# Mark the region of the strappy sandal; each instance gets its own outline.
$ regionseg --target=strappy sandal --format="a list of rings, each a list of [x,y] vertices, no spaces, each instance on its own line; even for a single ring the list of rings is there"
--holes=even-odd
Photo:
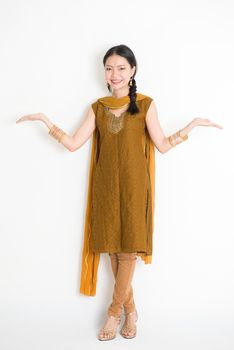
[[[122,317],[108,316],[107,320],[104,326],[100,331],[98,335],[98,339],[102,341],[111,340],[115,338],[116,336],[117,329],[120,323]],[[115,323],[113,326],[113,322],[115,319]]]
[[[137,310],[134,310],[133,312],[126,314],[125,315],[125,321],[120,333],[124,338],[130,339],[135,337],[137,332],[136,326],[135,323],[136,323],[138,319],[138,315]]]

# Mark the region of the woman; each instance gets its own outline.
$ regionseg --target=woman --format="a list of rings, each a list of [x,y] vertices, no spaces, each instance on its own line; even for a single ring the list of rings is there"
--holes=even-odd
[[[188,134],[195,126],[211,126],[223,128],[207,119],[196,118],[183,128],[170,136],[166,137],[159,123],[156,106],[152,98],[143,94],[137,93],[135,77],[137,69],[136,59],[131,49],[125,45],[119,45],[111,48],[107,51],[103,59],[106,83],[111,95],[97,99],[90,107],[83,123],[74,134],[70,136],[51,122],[45,114],[39,113],[24,116],[16,121],[17,123],[28,120],[41,120],[49,129],[49,134],[65,146],[68,150],[73,152],[78,149],[93,135],[89,175],[89,183],[82,260],[81,284],[80,291],[86,295],[96,295],[97,272],[100,254],[108,252],[115,280],[112,303],[108,307],[107,318],[105,323],[98,335],[98,340],[109,340],[115,338],[123,308],[125,315],[125,321],[120,333],[124,338],[132,338],[136,336],[136,322],[138,317],[133,295],[132,282],[137,256],[141,257],[145,263],[151,263],[154,208],[154,188],[155,171],[154,146],[161,153],[165,153],[188,138]]]

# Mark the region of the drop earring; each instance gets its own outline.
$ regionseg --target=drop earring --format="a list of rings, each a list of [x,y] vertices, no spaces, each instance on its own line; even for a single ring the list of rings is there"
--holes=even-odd
[[[132,77],[131,77],[129,82],[129,86],[130,86],[134,85],[132,83]]]

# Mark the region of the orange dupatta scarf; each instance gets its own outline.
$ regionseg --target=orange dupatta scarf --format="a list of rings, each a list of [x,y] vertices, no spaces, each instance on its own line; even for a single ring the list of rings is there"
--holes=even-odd
[[[91,224],[92,193],[93,182],[94,160],[96,159],[97,145],[97,128],[93,131],[92,142],[91,155],[89,169],[88,189],[86,209],[84,231],[82,258],[82,264],[80,284],[80,293],[81,293],[87,296],[96,296],[96,290],[98,269],[100,258],[100,253],[94,252],[90,250]],[[142,144],[146,157],[150,175],[152,199],[152,227],[154,231],[154,219],[155,197],[155,154],[154,145],[146,128],[145,137],[142,138]],[[129,103],[130,99],[128,95],[120,98],[116,98],[112,96],[106,96],[97,100],[101,103],[111,108],[119,108]],[[137,253],[146,264],[152,263],[152,255],[147,255],[144,253]],[[137,94],[136,101],[146,98],[148,96],[138,93]]]

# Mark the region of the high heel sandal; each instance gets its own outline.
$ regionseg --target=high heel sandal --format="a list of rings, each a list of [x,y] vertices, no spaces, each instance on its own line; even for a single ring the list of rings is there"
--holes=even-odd
[[[135,337],[137,332],[136,326],[135,323],[136,323],[138,319],[138,315],[137,310],[134,310],[133,312],[126,314],[125,315],[125,321],[120,333],[124,338],[130,339]]]
[[[102,341],[111,340],[115,338],[116,336],[117,329],[120,323],[122,317],[108,316],[107,320],[104,326],[100,331],[98,335],[98,339]],[[113,322],[115,319],[115,323],[113,326]]]

